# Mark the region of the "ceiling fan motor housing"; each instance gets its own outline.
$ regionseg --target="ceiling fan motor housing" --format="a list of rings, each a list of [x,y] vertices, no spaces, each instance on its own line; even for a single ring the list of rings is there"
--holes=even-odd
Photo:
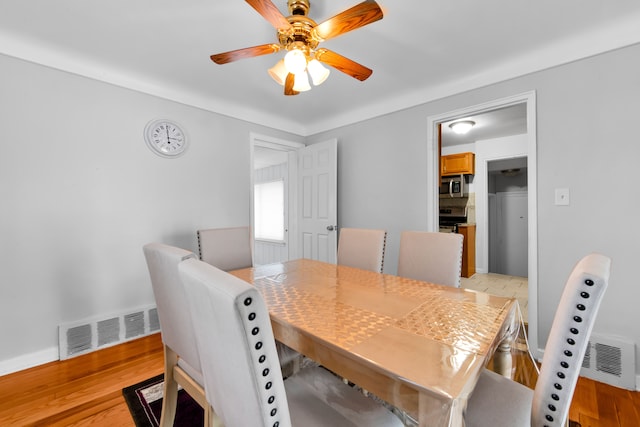
[[[281,30],[278,31],[278,38],[281,46],[288,50],[295,48],[303,48],[303,50],[315,49],[321,41],[313,36],[312,30],[317,24],[311,19],[306,16],[300,15],[290,15],[287,19],[291,25],[291,27],[285,31]],[[289,0],[292,1],[300,1],[298,0]]]
[[[288,0],[288,7],[290,15],[298,15],[307,16],[310,6],[309,0]]]

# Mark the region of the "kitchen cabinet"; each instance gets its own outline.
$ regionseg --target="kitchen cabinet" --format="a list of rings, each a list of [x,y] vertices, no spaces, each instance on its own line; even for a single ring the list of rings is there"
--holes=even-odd
[[[476,243],[476,224],[458,224],[458,233],[463,235],[463,250],[462,261],[461,276],[467,278],[472,277],[475,273]]]
[[[447,176],[465,174],[475,174],[475,155],[471,152],[467,152],[465,153],[460,153],[443,156],[441,156],[440,161],[441,176]]]

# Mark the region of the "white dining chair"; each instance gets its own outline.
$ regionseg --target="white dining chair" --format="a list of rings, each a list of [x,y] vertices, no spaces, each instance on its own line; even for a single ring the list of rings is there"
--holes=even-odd
[[[401,235],[397,274],[402,277],[455,287],[459,288],[461,271],[463,247],[463,236],[455,233],[448,233],[413,231],[403,231]]]
[[[568,278],[557,309],[546,345],[538,379],[534,390],[486,369],[482,373],[468,403],[465,417],[466,427],[525,426],[537,426],[559,427],[565,424],[589,339],[602,298],[608,285],[611,259],[601,254],[590,254],[579,261]]]
[[[179,269],[188,298],[203,370],[206,396],[218,420],[227,427],[262,426],[288,427],[292,425],[308,427],[321,426],[402,426],[400,420],[382,405],[342,383],[340,379],[318,366],[302,369],[296,374],[283,381],[268,310],[261,294],[256,288],[241,280],[206,263],[189,258],[180,264]]]
[[[339,236],[337,256],[337,264],[344,265],[380,273],[384,272],[383,271],[386,237],[387,233],[386,230],[353,228],[341,228]]]
[[[151,243],[144,246],[143,249],[150,276],[161,329],[161,336],[164,348],[164,389],[160,425],[164,427],[173,426],[177,406],[178,386],[182,387],[197,403],[205,409],[205,424],[210,414],[204,390],[200,359],[198,353],[187,300],[179,277],[178,268],[179,263],[187,259],[196,259],[195,254],[186,250],[158,243]]]
[[[200,259],[225,271],[251,267],[253,263],[252,259],[251,240],[250,230],[249,226],[239,227],[205,229],[197,230],[197,234]]]
[[[197,234],[200,260],[212,265],[224,271],[228,271],[252,267],[253,265],[250,230],[248,226],[240,227],[205,229],[198,230]],[[281,367],[283,371],[287,374],[297,371],[302,360],[302,355],[281,343],[277,343],[277,350],[280,357]]]

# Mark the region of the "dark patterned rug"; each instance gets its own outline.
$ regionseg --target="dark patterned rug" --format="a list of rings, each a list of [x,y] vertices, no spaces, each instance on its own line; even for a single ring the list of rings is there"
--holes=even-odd
[[[133,419],[137,427],[155,427],[159,426],[162,406],[163,384],[163,374],[123,389],[123,394]],[[178,393],[178,399],[176,415],[174,423],[175,427],[202,426],[204,422],[204,411],[182,388]]]

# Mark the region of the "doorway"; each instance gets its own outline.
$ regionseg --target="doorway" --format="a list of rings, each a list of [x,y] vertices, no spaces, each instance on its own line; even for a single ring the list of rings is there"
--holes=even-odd
[[[440,145],[438,135],[442,124],[458,119],[464,119],[472,115],[476,115],[517,105],[525,105],[526,134],[523,135],[521,144],[508,154],[498,154],[488,151],[476,153],[476,172],[473,183],[475,192],[488,195],[487,182],[488,161],[516,157],[526,157],[528,162],[527,173],[528,188],[527,201],[528,222],[527,226],[528,246],[527,250],[528,302],[528,317],[531,348],[538,348],[537,335],[537,265],[537,176],[536,104],[535,91],[521,94],[428,117],[428,125],[427,152],[429,157],[427,163],[427,174],[430,184],[438,181]],[[484,272],[488,272],[488,240],[487,236],[488,224],[488,197],[477,197],[476,204],[477,244],[477,252],[476,264],[478,271],[484,268]],[[438,231],[439,209],[438,192],[434,184],[427,186],[428,217],[427,222],[429,231]],[[501,141],[497,141],[498,147]]]
[[[333,139],[306,146],[300,143],[250,133],[250,163],[251,167],[250,206],[250,214],[253,244],[253,261],[255,265],[286,261],[297,258],[308,258],[332,263],[336,263],[337,237],[337,140]],[[265,232],[264,225],[269,222],[275,227]],[[263,209],[272,209],[264,215]]]
[[[297,250],[297,240],[289,237],[296,235],[297,223],[296,204],[297,160],[297,150],[305,146],[304,144],[291,141],[282,140],[252,133],[250,137],[251,163],[250,214],[253,244],[253,265],[261,265],[276,262],[284,262],[296,256]]]
[[[528,278],[528,215],[527,158],[513,158],[493,161],[489,161],[487,169],[488,206],[488,272]]]

